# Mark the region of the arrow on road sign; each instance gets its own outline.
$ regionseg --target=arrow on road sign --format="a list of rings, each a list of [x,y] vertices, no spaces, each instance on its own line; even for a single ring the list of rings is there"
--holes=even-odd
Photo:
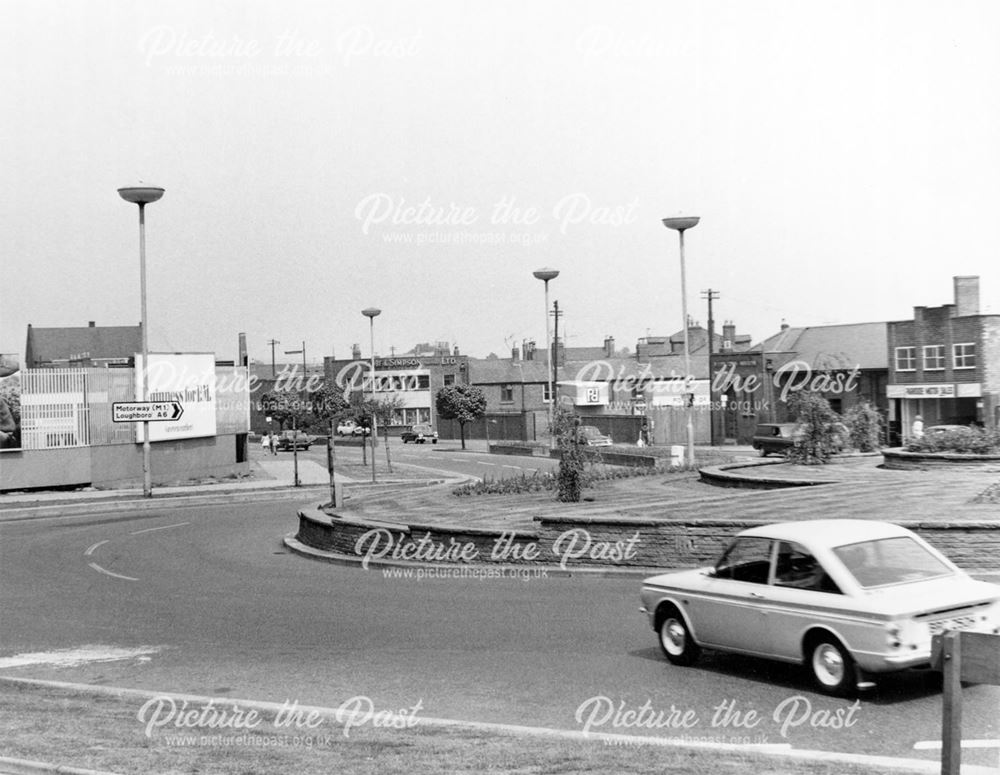
[[[184,410],[180,402],[174,401],[166,402],[116,402],[112,404],[112,422],[132,422],[171,421],[178,420],[182,415]]]

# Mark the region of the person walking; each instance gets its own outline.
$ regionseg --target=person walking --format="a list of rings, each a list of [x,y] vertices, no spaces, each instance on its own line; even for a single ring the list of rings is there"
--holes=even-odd
[[[261,433],[261,442],[260,446],[263,453],[266,454],[270,451],[270,433]]]
[[[914,439],[918,440],[922,439],[924,432],[924,425],[922,416],[918,414],[913,422],[911,432]]]
[[[269,436],[270,440],[270,447],[272,455],[277,455],[278,443],[277,435],[272,431]]]

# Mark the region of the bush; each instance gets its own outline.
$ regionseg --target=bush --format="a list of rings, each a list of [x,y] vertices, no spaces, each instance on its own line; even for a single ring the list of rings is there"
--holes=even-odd
[[[877,451],[881,448],[884,437],[882,417],[879,411],[866,402],[854,406],[844,414],[843,419],[849,431],[849,438],[851,446],[861,452],[872,452]]]
[[[796,416],[799,425],[793,446],[789,449],[789,459],[793,462],[805,465],[826,463],[835,451],[841,447],[844,441],[841,437],[843,428],[838,416],[831,408],[828,401],[819,394],[809,391],[798,391],[789,400],[789,407]]]
[[[905,450],[913,452],[948,452],[962,454],[1000,454],[1000,431],[994,430],[990,431],[974,426],[969,426],[936,433],[925,434],[922,438],[912,440],[906,445]]]

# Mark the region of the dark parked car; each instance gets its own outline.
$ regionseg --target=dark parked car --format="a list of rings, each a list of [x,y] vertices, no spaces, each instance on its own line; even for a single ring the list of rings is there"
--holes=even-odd
[[[297,431],[283,431],[278,438],[278,450],[289,450],[296,448],[308,450],[311,444],[315,441],[315,437],[305,433],[306,432],[295,430]]]
[[[610,436],[602,434],[596,426],[584,425],[579,427],[579,441],[587,446],[610,446],[614,443]]]
[[[432,444],[436,444],[438,440],[438,435],[429,424],[416,424],[403,431],[400,436],[403,443],[411,442],[416,443],[425,443],[429,440]]]
[[[797,423],[764,423],[756,426],[752,442],[753,448],[759,451],[762,457],[772,452],[786,454],[795,443]]]

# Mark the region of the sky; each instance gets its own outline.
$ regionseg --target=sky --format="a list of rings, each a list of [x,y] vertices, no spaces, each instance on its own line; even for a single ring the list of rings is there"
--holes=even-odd
[[[600,2],[567,0],[376,2],[94,1],[83,3],[1,0],[6,23],[0,27],[2,134],[0,352],[23,352],[27,326],[135,325],[140,319],[138,208],[119,199],[116,189],[140,181],[165,188],[165,197],[145,209],[150,349],[237,355],[238,333],[246,332],[251,357],[263,362],[305,346],[308,361],[349,357],[353,343],[370,353],[367,307],[378,307],[373,337],[378,355],[402,354],[418,343],[446,341],[465,355],[506,355],[525,339],[545,340],[545,299],[535,269],[558,268],[550,290],[568,346],[600,346],[607,335],[633,350],[638,337],[670,334],[683,326],[678,238],[660,219],[684,213],[702,218],[685,236],[686,293],[690,317],[707,325],[705,290],[715,289],[714,317],[760,342],[785,322],[798,326],[908,319],[914,306],[951,304],[954,275],[980,275],[983,312],[1000,313],[996,215],[1000,199],[1000,4],[992,0],[741,0]]]

